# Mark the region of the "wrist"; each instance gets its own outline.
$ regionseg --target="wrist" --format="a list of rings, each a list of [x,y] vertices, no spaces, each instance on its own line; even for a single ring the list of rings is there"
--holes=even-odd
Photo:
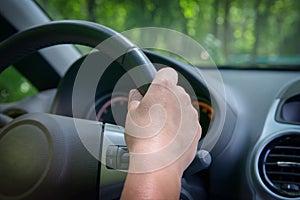
[[[129,161],[129,165],[128,172],[131,173],[140,174],[144,174],[151,173],[169,171],[172,176],[176,177],[180,179],[181,179],[184,170],[181,163],[179,159],[175,161],[173,161],[163,154],[160,154],[160,152],[156,152],[154,153],[140,154],[130,153]]]
[[[167,167],[153,172],[143,173],[128,173],[126,180],[125,185],[122,196],[122,199],[127,199],[127,197],[135,197],[132,199],[179,199],[179,196],[181,188],[181,176],[179,172],[172,167]]]

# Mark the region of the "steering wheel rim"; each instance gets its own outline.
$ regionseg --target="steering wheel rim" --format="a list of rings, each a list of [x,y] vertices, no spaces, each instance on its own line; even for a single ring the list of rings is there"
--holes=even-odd
[[[135,79],[142,79],[136,82],[142,82],[151,83],[156,73],[156,70],[149,60],[141,50],[119,33],[109,28],[99,24],[91,22],[79,20],[62,20],[60,21],[53,21],[49,23],[36,26],[27,29],[21,32],[17,33],[0,43],[0,73],[6,69],[9,66],[20,60],[24,57],[43,48],[61,44],[78,44],[88,46],[93,48],[97,48],[97,45],[106,40],[112,38],[112,41],[120,48],[125,49],[125,52],[118,61],[124,68],[127,72],[136,66],[145,65],[137,75]],[[145,86],[138,89],[144,95],[149,87]]]

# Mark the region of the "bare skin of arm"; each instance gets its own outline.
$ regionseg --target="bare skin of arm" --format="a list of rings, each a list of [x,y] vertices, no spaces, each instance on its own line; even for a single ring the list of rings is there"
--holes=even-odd
[[[198,120],[198,113],[193,107],[189,96],[182,87],[177,85],[178,77],[177,72],[170,68],[164,68],[158,72],[151,85],[148,91],[144,97],[136,90],[132,90],[129,95],[128,111],[125,128],[125,138],[130,154],[130,158],[129,169],[123,190],[121,199],[128,199],[132,200],[139,199],[179,199],[181,186],[181,178],[184,171],[192,161],[196,153],[197,145],[201,135],[201,127]]]

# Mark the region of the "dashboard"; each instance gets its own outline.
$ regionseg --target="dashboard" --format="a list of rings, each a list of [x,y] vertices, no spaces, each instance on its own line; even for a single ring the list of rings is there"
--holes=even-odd
[[[189,65],[158,54],[150,51],[144,51],[149,59],[156,64],[157,69],[166,66],[171,66],[179,72],[179,83],[190,95],[194,106],[198,107],[199,121],[203,128],[202,138],[199,142],[199,149],[207,150],[211,154],[212,161],[208,168],[198,171],[192,176],[184,177],[182,181],[182,199],[196,199],[200,197],[204,199],[292,199],[299,198],[299,171],[300,139],[299,105],[300,85],[299,72],[290,70],[230,69],[219,69],[225,90],[224,94],[219,93],[214,90],[210,90],[211,85],[207,85],[201,77],[194,74]],[[34,96],[15,103],[0,105],[0,112],[14,118],[16,113],[21,114],[42,112],[116,124],[123,126],[127,109],[127,94],[135,86],[128,76],[124,76],[125,70],[116,61],[107,69],[99,82],[93,102],[86,101],[83,95],[79,102],[80,108],[79,112],[73,113],[72,108],[72,100],[73,87],[77,72],[85,57],[82,57],[71,65],[57,88],[41,92]],[[117,173],[102,166],[101,171],[100,196],[104,199],[118,198],[121,192],[125,174]],[[117,84],[121,77],[125,80],[126,84]],[[204,68],[200,70],[210,73],[212,69]],[[225,103],[227,107],[221,107]]]
[[[290,122],[280,120],[280,116],[282,112],[282,106],[283,102],[288,102],[290,98],[295,99],[299,93],[299,74],[287,71],[251,70],[242,71],[226,70],[221,72],[227,87],[227,94],[234,94],[234,97],[227,99],[237,116],[236,121],[236,127],[233,132],[230,144],[226,150],[221,154],[236,160],[235,163],[236,168],[233,168],[228,176],[235,177],[239,174],[239,184],[244,185],[245,190],[240,191],[235,198],[241,198],[250,199],[255,198],[247,196],[250,194],[254,195],[257,199],[282,199],[299,197],[299,191],[290,189],[289,184],[299,183],[298,176],[293,176],[299,173],[299,168],[294,165],[284,166],[279,163],[282,161],[299,162],[299,131],[299,124],[294,122]],[[287,141],[278,144],[278,146],[284,146],[283,148],[291,149],[292,153],[287,156],[284,149],[270,156],[275,156],[272,165],[279,167],[274,171],[269,171],[270,163],[263,162],[263,158],[267,158],[272,148],[267,149],[283,138]],[[223,178],[215,177],[215,183]],[[231,187],[237,187],[236,180],[232,180],[236,183]],[[223,158],[219,158],[225,163],[227,162]],[[243,170],[237,169],[242,166]],[[292,174],[288,170],[294,171]],[[217,165],[222,163],[214,163]],[[289,137],[292,133],[292,138]],[[219,196],[223,195],[220,192]],[[220,185],[218,187],[225,187]],[[232,195],[228,194],[228,197]]]
[[[166,65],[173,67],[180,73],[179,83],[190,93],[189,86],[183,80],[183,75],[188,81],[195,93],[191,98],[194,105],[199,106],[200,122],[204,129],[204,133],[199,143],[199,149],[208,149],[213,160],[208,169],[201,170],[192,176],[182,178],[182,197],[189,199],[195,199],[200,196],[204,198],[217,199],[223,198],[238,199],[251,199],[255,197],[259,199],[286,199],[299,197],[298,187],[299,183],[299,163],[300,148],[299,104],[300,82],[298,72],[290,71],[252,70],[219,69],[225,86],[225,95],[222,100],[226,99],[226,111],[220,109],[217,98],[217,94],[209,93],[208,86],[200,79],[193,77],[189,70],[191,66],[171,59],[152,52],[146,51],[147,56],[155,63],[160,63],[157,68]],[[117,80],[124,75],[124,69],[117,63],[113,63],[102,77],[97,88],[94,103],[88,102],[82,102],[83,108],[75,117],[72,108],[72,87],[79,67],[84,57],[76,62],[70,67],[57,89],[43,92],[35,96],[12,105],[1,106],[1,111],[19,109],[27,113],[33,112],[49,112],[54,114],[101,121],[123,125],[127,106],[127,95],[130,89],[135,88],[129,77],[124,77],[129,84],[116,87]],[[111,181],[103,181],[100,190],[103,198],[110,199],[120,196],[124,174],[119,174]],[[216,137],[215,132],[220,125],[220,119],[224,115],[225,120],[217,140],[211,143],[210,139]],[[113,117],[113,110],[117,111],[118,118]],[[113,175],[115,171],[106,169],[107,173]],[[97,113],[96,118],[91,113],[91,109]],[[106,175],[101,179],[109,180]]]
[[[186,64],[171,60],[150,52],[146,52],[149,58],[158,63],[172,66],[183,75],[189,78],[191,85],[196,92],[196,96],[192,96],[193,103],[199,105],[200,121],[201,125],[207,128],[207,132],[199,142],[199,148],[210,148],[212,162],[208,168],[200,171],[192,176],[182,178],[182,196],[188,199],[195,199],[200,196],[204,198],[215,199],[225,198],[236,199],[251,199],[255,196],[259,199],[287,199],[299,197],[298,185],[299,181],[299,146],[300,142],[299,109],[299,97],[300,85],[299,74],[292,71],[250,70],[220,69],[226,92],[226,112],[219,107],[219,101],[216,94],[209,94],[207,87],[201,79],[195,79],[189,72]],[[97,90],[94,104],[87,102],[78,117],[83,119],[93,117],[90,110],[96,110],[97,118],[91,119],[113,123],[124,123],[127,103],[127,93],[131,88],[120,88],[116,89],[112,83],[116,83],[116,79],[124,74],[123,68],[118,68],[118,63],[113,63],[114,67],[110,67],[111,71],[107,71]],[[45,91],[16,103],[0,106],[1,112],[17,110],[23,113],[46,112],[67,116],[72,116],[72,84],[81,61],[77,60],[68,71],[57,89]],[[100,191],[107,200],[118,196],[122,189],[122,182],[125,174],[114,175],[114,181],[110,178],[115,172],[102,168],[108,174],[102,177]],[[225,116],[224,126],[222,126],[221,134],[212,146],[207,145],[210,137],[214,138],[216,130],[220,123],[220,116]],[[117,122],[112,119],[112,109],[117,110],[121,120]]]

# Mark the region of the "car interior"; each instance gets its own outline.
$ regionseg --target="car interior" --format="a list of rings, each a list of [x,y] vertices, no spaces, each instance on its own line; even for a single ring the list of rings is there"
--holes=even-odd
[[[300,24],[300,2],[296,0],[276,0],[272,3],[261,0],[251,1],[221,0],[203,1],[199,0],[157,1],[96,1],[89,1],[1,0],[0,5],[0,169],[0,200],[21,199],[120,199],[129,163],[128,152],[124,137],[124,130],[129,91],[137,87],[143,96],[158,70],[167,66],[175,69],[179,75],[179,85],[185,89],[198,112],[202,133],[195,158],[183,174],[180,199],[188,200],[209,199],[300,199]],[[156,11],[161,14],[160,5],[176,21],[187,20],[187,29],[194,24],[192,12],[212,12],[217,9],[223,16],[236,14],[246,21],[237,21],[242,28],[235,31],[232,23],[240,19],[231,17],[232,22],[217,16],[215,23],[221,27],[217,32],[224,32],[232,35],[219,40],[210,33],[201,43],[195,39],[197,35],[189,29],[185,31],[169,28],[167,19],[159,28],[153,21],[136,26],[131,20],[131,28],[110,25],[118,21],[127,22],[123,15],[127,9],[132,9],[128,16],[137,20],[143,15],[148,16],[148,12],[140,12],[140,5],[151,11],[154,20]],[[101,7],[99,18],[108,19],[104,24],[98,22],[96,12],[85,18],[71,16],[75,11],[85,16],[84,3]],[[185,12],[171,12],[177,2]],[[267,27],[266,23],[274,24],[269,30],[256,28]],[[59,14],[59,9],[53,6],[58,5],[66,14]],[[201,21],[195,27],[201,29]],[[191,4],[193,9],[185,11]],[[247,33],[249,26],[253,33]],[[278,51],[273,50],[278,43]],[[203,22],[208,28],[210,23]],[[203,11],[201,6],[209,8]]]

